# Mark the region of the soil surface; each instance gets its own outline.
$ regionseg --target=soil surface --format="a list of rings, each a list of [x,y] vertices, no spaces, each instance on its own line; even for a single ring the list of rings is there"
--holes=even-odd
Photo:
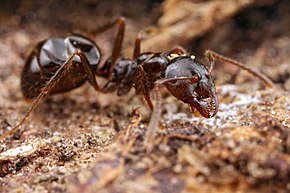
[[[149,32],[142,43],[142,51],[166,52],[179,44],[205,64],[204,50],[210,49],[241,62],[261,72],[274,82],[276,88],[268,88],[256,77],[234,66],[217,62],[214,68],[213,73],[220,103],[219,112],[211,119],[193,116],[188,106],[172,97],[165,88],[161,88],[162,98],[162,113],[154,140],[149,147],[144,145],[144,137],[150,118],[150,110],[140,96],[136,96],[134,88],[128,95],[119,97],[114,93],[104,94],[98,93],[88,84],[69,92],[48,97],[40,103],[18,131],[0,142],[0,192],[133,192],[202,192],[290,192],[290,24],[290,0],[218,0],[201,1],[197,0],[133,1],[129,0],[96,1],[92,0],[76,1],[59,1],[49,0],[44,3],[39,1],[11,0],[13,1],[0,1],[0,136],[12,129],[24,116],[32,101],[25,101],[20,89],[20,76],[27,57],[37,43],[49,37],[64,37],[72,32],[84,34],[96,42],[102,53],[100,65],[110,56],[116,33],[116,26],[101,33],[97,33],[104,25],[113,21],[122,16],[126,18],[126,28],[122,54],[131,59],[136,35],[141,31]],[[107,80],[97,77],[99,84],[104,84]]]

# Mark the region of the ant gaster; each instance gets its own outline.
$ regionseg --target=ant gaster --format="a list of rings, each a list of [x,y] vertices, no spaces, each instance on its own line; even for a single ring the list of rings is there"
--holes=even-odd
[[[120,18],[115,22],[118,26],[118,30],[111,56],[101,68],[98,67],[101,55],[98,47],[92,40],[80,35],[72,35],[65,38],[49,38],[39,43],[31,53],[24,67],[21,77],[21,89],[23,94],[26,99],[36,98],[21,121],[11,130],[0,137],[0,141],[15,132],[25,121],[43,97],[54,94],[69,91],[82,85],[87,81],[97,92],[107,93],[116,91],[119,96],[127,94],[132,87],[134,87],[137,95],[142,95],[146,101],[152,112],[148,130],[146,134],[146,138],[151,139],[157,126],[161,111],[161,100],[158,87],[163,84],[171,94],[179,100],[189,105],[192,112],[196,110],[204,117],[211,118],[217,113],[219,105],[218,98],[211,74],[215,58],[225,62],[233,64],[242,68],[253,74],[269,86],[273,86],[271,81],[261,74],[235,61],[220,55],[212,51],[207,51],[206,54],[210,63],[210,68],[195,60],[194,56],[190,55],[182,48],[178,47],[166,53],[140,52],[141,37],[141,33],[136,37],[133,59],[129,59],[120,57],[121,48],[123,40],[125,27],[125,22],[123,18]],[[102,87],[97,83],[95,75],[107,79],[107,83]],[[150,93],[156,88],[156,102],[155,109],[151,101]]]

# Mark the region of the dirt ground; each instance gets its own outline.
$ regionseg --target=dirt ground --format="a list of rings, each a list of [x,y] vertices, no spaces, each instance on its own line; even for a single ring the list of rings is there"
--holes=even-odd
[[[125,97],[118,97],[115,93],[105,94],[97,93],[87,84],[70,92],[53,96],[43,100],[17,133],[0,142],[0,192],[79,192],[88,193],[156,192],[160,193],[175,192],[290,192],[290,0],[212,0],[204,1],[196,0],[134,1],[128,0],[96,1],[92,0],[78,1],[29,1],[13,0],[0,2],[0,135],[14,127],[24,115],[31,103],[24,100],[20,88],[20,75],[26,59],[33,47],[37,42],[49,37],[64,37],[72,32],[81,33],[93,39],[101,49],[102,57],[101,66],[111,52],[116,30],[113,26],[104,33],[94,34],[95,30],[121,16],[126,17],[126,33],[123,48],[123,55],[131,58],[136,35],[142,30],[150,29],[150,33],[142,43],[142,51],[167,51],[179,44],[206,64],[203,53],[206,49],[210,49],[244,63],[268,76],[275,84],[276,88],[267,88],[255,77],[234,66],[217,62],[213,73],[220,102],[219,112],[211,119],[193,116],[187,106],[171,96],[166,89],[162,89],[162,115],[159,121],[159,128],[150,149],[144,146],[144,136],[150,117],[150,111],[140,96],[136,96],[134,89]],[[102,84],[106,81],[98,78]]]

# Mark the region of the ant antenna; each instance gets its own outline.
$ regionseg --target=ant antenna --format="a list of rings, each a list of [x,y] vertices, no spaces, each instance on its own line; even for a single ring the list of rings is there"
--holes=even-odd
[[[210,76],[212,73],[212,72],[215,62],[213,55],[210,53],[210,50],[207,50],[205,53],[205,55],[210,65],[210,66],[208,71]]]
[[[267,86],[271,88],[275,88],[275,86],[273,82],[267,77],[261,73],[257,71],[256,70],[246,66],[244,64],[232,59],[219,54],[211,50],[206,50],[205,54],[209,61],[211,66],[210,65],[209,73],[211,73],[214,63],[213,61],[215,61],[212,59],[217,59],[225,63],[231,64],[237,66],[242,69],[245,70],[254,76],[258,78]]]

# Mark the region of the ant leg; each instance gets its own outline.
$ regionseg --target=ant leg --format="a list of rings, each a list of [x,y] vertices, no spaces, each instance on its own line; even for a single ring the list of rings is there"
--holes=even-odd
[[[134,81],[135,82],[135,86],[136,94],[139,95],[143,95],[143,97],[146,101],[148,105],[152,112],[153,110],[153,104],[150,97],[150,91],[151,89],[147,86],[150,84],[147,79],[146,75],[142,66],[140,66],[142,65],[138,66],[135,73],[136,73],[135,77],[136,77]]]
[[[188,55],[188,53],[183,47],[179,46],[176,47],[167,53],[167,55],[176,54],[184,54]]]
[[[124,20],[124,18],[123,17],[119,17],[119,18],[116,19],[116,18],[107,22],[107,23],[102,26],[101,26],[96,29],[89,32],[90,34],[95,35],[102,33],[112,27],[113,26],[117,24],[115,23],[119,23],[119,20]],[[85,29],[84,31],[86,31]]]
[[[31,113],[36,107],[39,104],[40,100],[50,94],[53,89],[57,86],[59,79],[71,70],[71,67],[74,56],[77,55],[79,56],[85,72],[85,74],[89,82],[97,91],[101,91],[101,89],[97,83],[93,72],[91,69],[89,62],[84,53],[80,51],[77,51],[71,55],[68,59],[68,60],[64,62],[56,72],[49,80],[46,84],[41,90],[41,91],[34,101],[32,105],[29,108],[25,115],[17,125],[15,126],[9,131],[0,136],[0,141],[1,141],[16,132],[19,127],[25,122]]]
[[[135,60],[140,55],[141,51],[141,42],[144,36],[144,33],[150,33],[150,30],[149,32],[147,31],[140,31],[135,40],[135,45],[134,49],[133,58]],[[188,52],[183,48],[184,47],[178,46],[176,47],[166,54],[166,55],[177,54],[187,54],[188,56]]]
[[[133,54],[133,58],[134,60],[137,59],[138,55],[139,56],[141,52],[141,41],[145,38],[146,38],[147,35],[151,33],[153,29],[151,28],[147,28],[142,30],[141,30],[136,37],[135,42],[134,50]]]
[[[117,61],[120,55],[122,45],[124,37],[125,25],[125,19],[122,17],[121,17],[114,23],[118,25],[118,30],[117,35],[115,40],[113,49],[111,55],[107,60],[103,66],[94,73],[98,76],[101,76],[109,80],[113,79],[112,78],[112,73],[116,65],[116,61]]]
[[[155,95],[155,106],[153,109],[147,131],[146,130],[145,137],[145,144],[146,146],[151,145],[154,138],[154,135],[158,127],[158,122],[161,115],[162,104],[161,97],[160,88],[159,90],[160,85],[163,85],[167,83],[176,81],[181,80],[189,80],[194,83],[194,82],[198,82],[200,79],[200,77],[196,75],[197,76],[187,77],[181,77],[171,78],[160,80],[155,82],[155,87],[154,91]]]
[[[212,72],[215,62],[214,58],[212,54],[211,55],[208,49],[205,53],[205,54],[210,66],[209,69],[209,73],[211,76]]]
[[[135,61],[140,54],[141,52],[141,45],[142,35],[143,34],[139,33],[136,38],[135,41],[134,51],[133,56],[133,58]]]
[[[273,82],[267,77],[261,73],[257,71],[256,70],[246,66],[243,64],[237,61],[219,54],[213,51],[209,50],[208,49],[205,53],[206,56],[211,64],[211,67],[209,71],[211,73],[213,66],[213,60],[216,59],[217,59],[223,62],[231,64],[237,66],[242,69],[247,71],[249,73],[258,78],[267,86],[273,88],[275,88],[275,86]]]
[[[159,87],[161,83],[156,82],[156,85],[154,90],[155,96],[155,106],[152,110],[150,120],[147,131],[146,130],[144,142],[145,146],[152,146],[153,144],[154,134],[155,134],[158,127],[158,123],[159,119],[161,116],[162,103],[161,99],[161,95]]]
[[[99,92],[103,92],[101,87],[98,84],[96,80],[96,78],[93,71],[92,70],[89,62],[85,54],[81,51],[77,51],[72,55],[77,55],[79,56],[81,61],[81,65],[83,66],[87,80],[94,89]]]
[[[118,31],[114,45],[111,57],[111,64],[109,70],[109,79],[111,79],[112,72],[116,64],[117,59],[119,58],[123,41],[124,37],[125,25],[125,19],[122,17],[117,20],[118,27]]]

